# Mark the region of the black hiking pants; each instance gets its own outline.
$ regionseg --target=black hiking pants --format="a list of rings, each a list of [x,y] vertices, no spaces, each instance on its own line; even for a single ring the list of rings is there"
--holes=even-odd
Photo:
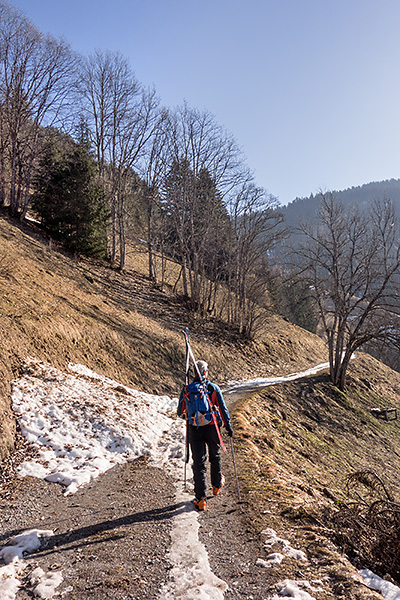
[[[194,488],[196,500],[205,499],[207,495],[206,490],[206,470],[207,450],[208,448],[208,456],[210,464],[211,478],[211,486],[220,487],[221,483],[221,469],[220,442],[215,425],[213,424],[198,427],[188,424],[188,436],[193,462]]]

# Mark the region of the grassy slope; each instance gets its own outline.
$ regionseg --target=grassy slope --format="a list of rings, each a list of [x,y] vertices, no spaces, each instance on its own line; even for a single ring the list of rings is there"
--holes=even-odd
[[[239,406],[234,416],[234,425],[238,447],[238,470],[241,475],[244,499],[248,504],[249,517],[258,532],[269,526],[297,541],[298,548],[306,549],[314,564],[319,565],[316,578],[327,577],[340,584],[342,591],[332,590],[334,596],[343,594],[348,598],[361,598],[359,588],[354,588],[354,576],[336,552],[330,552],[329,539],[337,540],[332,525],[345,508],[361,498],[347,492],[348,476],[358,471],[373,471],[383,482],[396,502],[400,503],[400,484],[398,476],[400,468],[400,420],[380,420],[371,414],[370,408],[396,408],[400,418],[400,375],[368,355],[361,354],[351,364],[347,389],[343,393],[334,388],[323,374],[269,388],[245,401]],[[360,553],[360,567],[367,567],[384,577],[388,572],[399,582],[396,569],[390,569],[386,559],[381,565],[376,553],[369,554],[368,540]],[[357,490],[367,502],[371,502],[370,490],[360,485]],[[358,552],[351,551],[352,559],[357,563]],[[346,552],[354,545],[346,543]],[[364,537],[368,538],[368,531],[365,527]],[[361,517],[358,524],[363,529]],[[352,536],[351,524],[348,534]],[[393,547],[394,541],[388,538]]]
[[[350,367],[348,386],[344,394],[334,388],[324,374],[268,388],[241,404],[236,415],[236,430],[241,438],[243,462],[243,472],[247,473],[248,490],[253,494],[262,493],[266,498],[272,492],[280,512],[287,511],[294,513],[299,506],[303,510],[317,501],[333,497],[339,500],[344,498],[346,476],[355,471],[371,469],[385,480],[396,497],[400,500],[400,485],[398,474],[400,467],[399,420],[388,421],[371,416],[370,408],[396,407],[400,417],[400,375],[368,355],[360,354]]]
[[[4,215],[0,219],[0,311],[1,317],[0,340],[0,457],[13,445],[14,419],[10,408],[11,382],[21,369],[25,357],[33,356],[65,369],[69,362],[79,362],[98,372],[138,389],[150,392],[178,394],[183,378],[185,349],[182,329],[189,325],[196,355],[209,361],[213,378],[220,382],[230,378],[242,378],[289,370],[324,360],[324,346],[319,339],[271,315],[266,332],[257,343],[242,345],[214,330],[212,326],[200,326],[184,307],[176,302],[168,287],[163,292],[152,287],[146,277],[146,256],[134,247],[129,254],[126,273],[120,274],[104,265],[86,260],[76,261],[48,244],[34,228],[9,221]],[[177,277],[177,266],[171,263],[168,267],[167,279],[172,285]]]

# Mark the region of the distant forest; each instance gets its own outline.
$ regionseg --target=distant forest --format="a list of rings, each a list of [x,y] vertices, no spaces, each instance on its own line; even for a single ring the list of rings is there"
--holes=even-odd
[[[372,201],[386,199],[391,200],[398,216],[400,216],[400,179],[391,179],[385,181],[368,183],[361,186],[353,187],[340,191],[332,191],[333,196],[346,207],[357,206],[363,212],[367,211]],[[310,222],[317,218],[320,205],[321,204],[322,194],[311,195],[308,197],[297,198],[286,206],[281,207],[280,210],[284,216],[286,223],[289,227],[296,227],[303,221]]]

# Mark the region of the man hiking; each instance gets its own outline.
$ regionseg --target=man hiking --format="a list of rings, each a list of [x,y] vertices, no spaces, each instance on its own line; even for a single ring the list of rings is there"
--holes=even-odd
[[[195,376],[191,384],[185,385],[181,392],[177,412],[178,416],[185,416],[187,420],[187,433],[193,461],[194,489],[195,495],[194,504],[200,510],[206,510],[206,470],[207,448],[210,465],[212,491],[213,495],[218,495],[225,482],[224,477],[221,473],[221,459],[220,455],[221,441],[219,428],[224,425],[229,436],[233,435],[229,413],[219,387],[215,384],[208,381],[208,365],[204,360],[196,361],[195,370]]]

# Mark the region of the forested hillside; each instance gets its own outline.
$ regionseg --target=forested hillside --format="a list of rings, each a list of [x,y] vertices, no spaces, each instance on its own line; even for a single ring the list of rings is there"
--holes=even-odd
[[[367,209],[369,204],[375,200],[390,199],[396,208],[397,214],[400,215],[400,179],[392,179],[380,182],[373,182],[339,191],[331,190],[336,199],[341,202],[346,206],[356,206],[363,210]],[[303,220],[308,222],[314,220],[317,216],[321,201],[321,194],[312,195],[312,193],[310,197],[297,198],[286,206],[281,207],[281,211],[285,218],[286,223],[291,227],[297,227]]]
[[[320,198],[300,199],[285,209],[287,221],[277,200],[257,184],[235,139],[208,113],[184,104],[172,109],[161,105],[155,89],[146,89],[136,78],[132,67],[121,54],[99,50],[88,56],[78,56],[67,42],[42,33],[14,7],[0,0],[0,103],[0,208],[14,220],[35,222],[39,232],[79,261],[83,256],[103,261],[117,279],[127,271],[133,244],[139,242],[146,253],[146,274],[153,287],[164,292],[169,284],[174,302],[183,305],[191,317],[222,331],[245,344],[259,340],[275,312],[314,333],[318,332],[328,343],[331,381],[344,390],[350,357],[355,350],[372,348],[378,357],[387,349],[376,344],[400,344],[398,281],[400,274],[400,234],[394,216],[399,182],[390,181],[347,191],[359,209],[357,213],[348,210],[349,203],[329,194],[318,222],[313,221]],[[283,259],[283,242],[291,233],[290,210],[299,208],[308,225],[317,229],[303,232],[310,244],[305,250],[295,249]],[[177,270],[172,281],[168,281],[168,267],[173,264]],[[373,209],[367,208],[369,197],[379,200]]]
[[[21,13],[6,2],[0,1],[0,103],[0,207],[6,208],[12,217],[22,220],[29,216],[37,220],[48,237],[76,255],[84,255],[108,260],[110,265],[122,271],[126,268],[128,245],[138,235],[147,243],[149,279],[163,286],[167,258],[181,264],[179,288],[192,310],[202,316],[221,318],[245,337],[254,338],[260,316],[260,306],[266,305],[266,256],[284,235],[277,199],[258,186],[236,141],[209,113],[184,104],[174,109],[162,106],[155,90],[147,88],[138,81],[128,60],[119,53],[100,49],[88,56],[79,56],[66,41],[41,32]]]
[[[309,365],[326,360],[325,344],[318,337],[288,323],[275,314],[270,313],[257,340],[250,343],[212,320],[200,320],[173,291],[180,270],[178,265],[170,260],[166,264],[164,289],[154,285],[147,275],[147,257],[142,244],[130,245],[126,270],[123,274],[111,268],[108,263],[84,258],[78,260],[47,240],[37,228],[10,219],[5,212],[0,219],[0,310],[2,317],[0,335],[1,358],[0,365],[0,456],[4,455],[14,444],[15,419],[11,410],[11,381],[19,373],[24,359],[31,356],[62,368],[73,362],[83,364],[97,372],[143,391],[177,395],[184,379],[185,363],[185,346],[182,331],[188,325],[198,354],[208,361],[214,377],[220,381],[266,375]]]

